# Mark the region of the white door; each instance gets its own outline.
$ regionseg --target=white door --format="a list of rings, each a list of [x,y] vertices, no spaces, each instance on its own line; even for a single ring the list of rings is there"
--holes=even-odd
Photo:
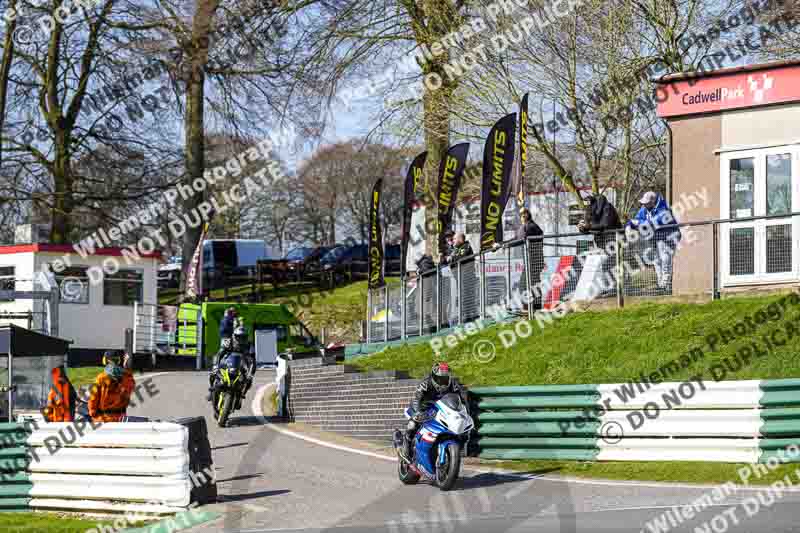
[[[774,216],[800,211],[800,168],[798,156],[800,152],[795,146],[735,152],[723,155],[721,159],[721,218],[744,219],[753,217]],[[721,251],[721,275],[723,286],[794,281],[798,278],[798,238],[800,234],[797,217],[741,221],[720,225]]]
[[[277,330],[256,330],[255,335],[255,341],[256,361],[257,365],[268,364],[277,364]]]

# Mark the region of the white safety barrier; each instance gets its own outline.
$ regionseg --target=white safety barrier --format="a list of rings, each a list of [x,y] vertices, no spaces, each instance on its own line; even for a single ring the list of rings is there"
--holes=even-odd
[[[156,514],[173,513],[189,507],[193,487],[188,448],[188,429],[180,424],[158,422],[139,422],[135,423],[105,423],[94,429],[87,425],[79,433],[73,423],[47,423],[34,430],[26,440],[32,456],[29,466],[31,487],[31,508],[145,512]]]

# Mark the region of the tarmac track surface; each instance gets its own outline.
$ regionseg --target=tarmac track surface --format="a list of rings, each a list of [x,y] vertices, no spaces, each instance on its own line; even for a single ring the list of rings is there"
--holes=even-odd
[[[178,372],[153,376],[159,394],[134,408],[130,414],[161,418],[205,415],[214,459],[220,502],[203,508],[224,513],[217,521],[192,528],[192,532],[218,531],[248,533],[273,531],[388,532],[446,532],[483,533],[560,532],[564,533],[613,532],[781,532],[800,531],[800,511],[795,511],[800,492],[785,492],[770,505],[763,504],[752,517],[741,504],[742,500],[759,497],[755,490],[741,490],[713,507],[708,507],[674,525],[663,514],[710,493],[712,488],[650,483],[587,481],[565,479],[550,471],[513,474],[464,469],[455,490],[444,492],[423,482],[415,486],[403,486],[397,478],[395,462],[331,448],[286,435],[252,411],[251,402],[258,389],[274,380],[274,371],[260,370],[242,409],[233,414],[230,427],[218,428],[205,399],[208,383],[206,372]],[[665,527],[658,528],[653,521],[660,519]]]

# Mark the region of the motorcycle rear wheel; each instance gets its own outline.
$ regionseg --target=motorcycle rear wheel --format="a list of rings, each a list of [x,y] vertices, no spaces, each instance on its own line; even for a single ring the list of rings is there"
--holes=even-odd
[[[445,455],[444,463],[439,465],[437,460],[436,477],[436,485],[443,491],[450,490],[455,484],[459,475],[461,459],[461,452],[460,445],[456,443],[452,443],[447,445],[444,451]]]
[[[219,395],[217,407],[218,413],[217,419],[219,427],[223,428],[227,425],[229,416],[230,416],[232,409],[233,397],[229,392],[223,391]]]

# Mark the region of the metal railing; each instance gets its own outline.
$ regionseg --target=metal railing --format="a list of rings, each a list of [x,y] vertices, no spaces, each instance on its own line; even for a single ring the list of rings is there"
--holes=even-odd
[[[58,336],[58,316],[59,306],[62,300],[62,294],[71,292],[67,290],[61,290],[57,284],[55,278],[48,279],[43,276],[30,278],[12,277],[0,277],[0,324],[12,324],[47,335]]]
[[[418,275],[412,271],[405,279],[368,291],[367,342],[381,342],[434,333],[479,319],[497,319],[513,314],[533,319],[537,311],[550,311],[570,302],[605,302],[609,306],[624,307],[625,300],[671,296],[718,299],[722,290],[744,290],[758,286],[795,284],[800,281],[800,212],[780,215],[714,220],[659,226],[644,225],[637,228],[622,228],[605,232],[553,234],[506,242],[497,249],[483,252]]]
[[[200,309],[134,302],[133,319],[132,347],[134,353],[145,353],[167,355],[197,355],[198,344],[202,318]]]

